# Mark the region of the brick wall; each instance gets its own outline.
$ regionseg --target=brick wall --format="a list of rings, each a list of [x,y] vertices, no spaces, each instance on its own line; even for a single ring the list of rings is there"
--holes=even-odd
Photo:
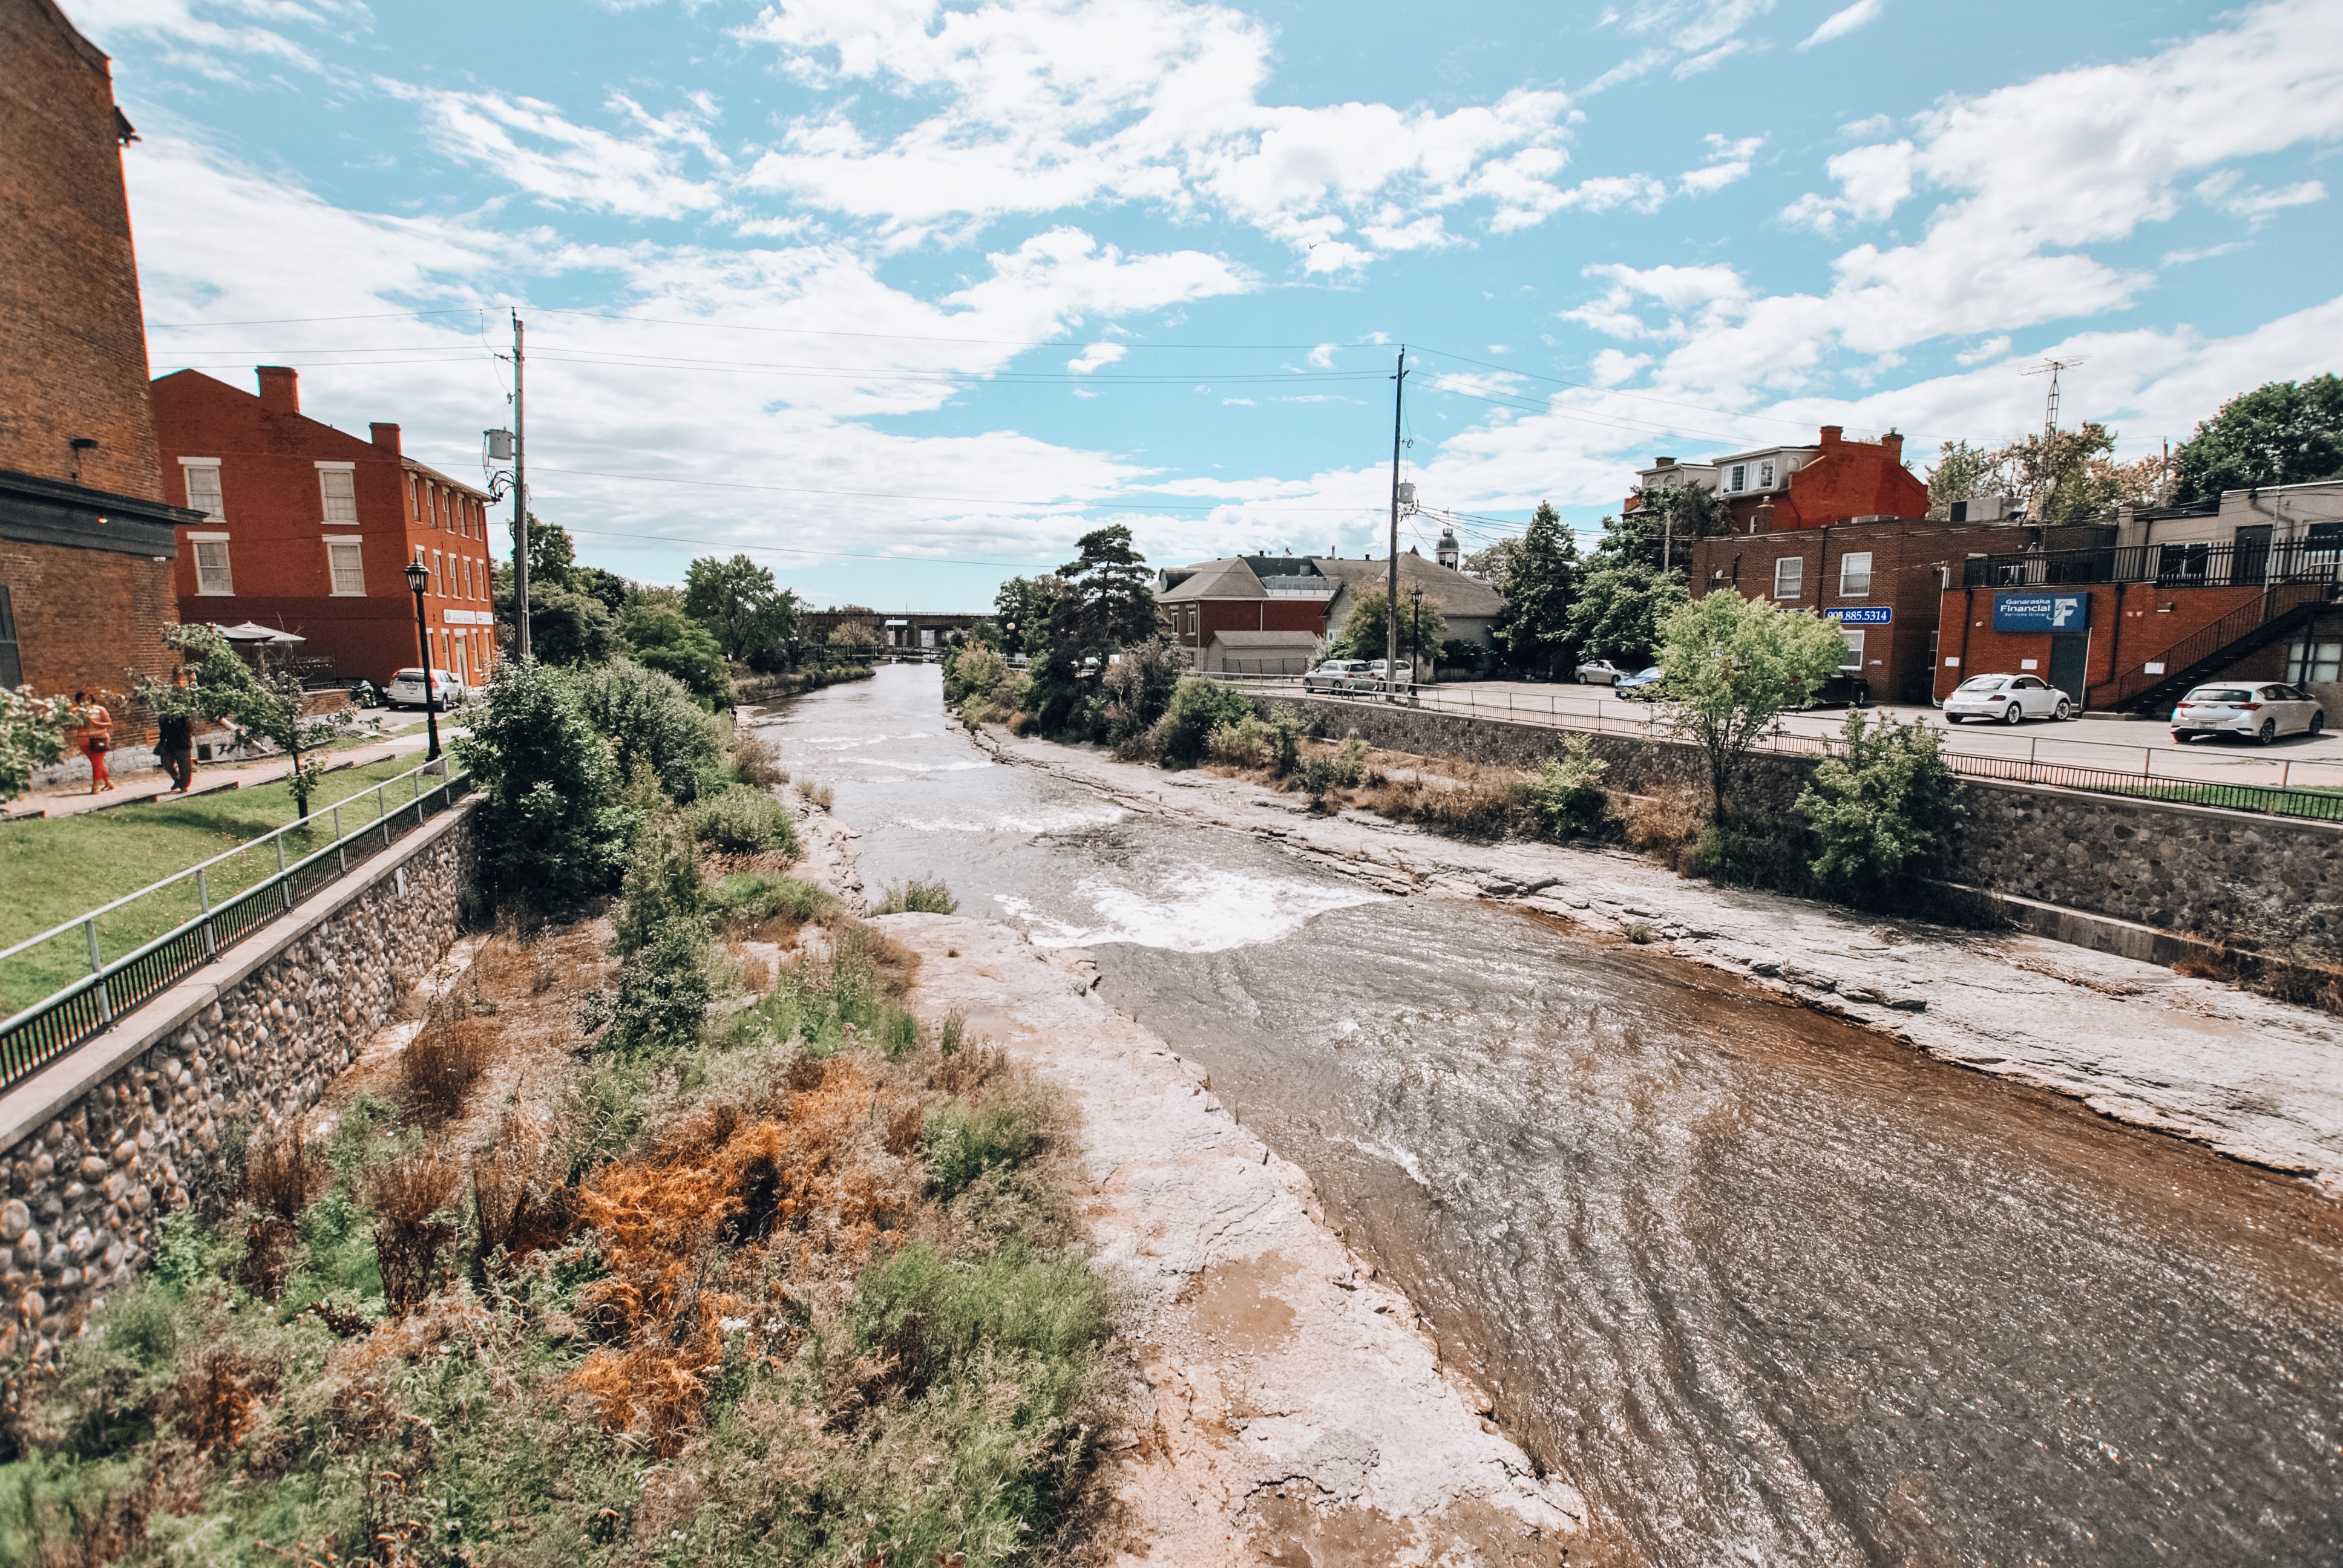
[[[2051,633],[1996,631],[1993,626],[1993,603],[1997,593],[2081,593],[2089,596],[2087,681],[2095,689],[2121,671],[2137,671],[2188,637],[2257,599],[2264,590],[2255,587],[2175,588],[2144,582],[2075,587],[1951,589],[1944,596],[1935,692],[1940,698],[1971,675],[2023,672],[2025,659],[2036,660],[2033,672],[2048,677]],[[2280,678],[2285,650],[2280,645],[2241,661],[2234,673],[2242,678]],[[1961,658],[1959,667],[1946,667],[1947,657]]]
[[[0,0],[0,467],[57,480],[70,479],[93,488],[152,500],[163,498],[150,407],[142,315],[106,57],[76,34],[49,0]],[[70,441],[93,438],[98,446],[76,457]]]
[[[136,684],[133,670],[166,680],[178,660],[161,640],[160,625],[176,618],[170,561],[114,551],[58,547],[0,538],[0,578],[10,589],[25,683],[44,695],[102,689],[126,695]],[[153,738],[151,716],[126,702],[116,711],[117,747]]]
[[[1819,454],[1789,475],[1785,492],[1736,498],[1733,506],[1737,528],[1745,531],[1760,508],[1770,508],[1771,529],[1776,532],[1831,526],[1856,517],[1921,518],[1929,506],[1926,485],[1903,466],[1901,436],[1891,432],[1877,442],[1846,441],[1839,426],[1821,427]]]

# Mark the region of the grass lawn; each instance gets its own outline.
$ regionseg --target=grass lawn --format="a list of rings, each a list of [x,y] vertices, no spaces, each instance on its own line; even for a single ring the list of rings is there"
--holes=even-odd
[[[130,805],[80,816],[0,824],[0,947],[6,947],[243,844],[296,819],[290,786],[281,781],[206,796]],[[340,816],[345,833],[377,819],[372,785],[418,767],[422,757],[411,754],[326,775],[312,803],[314,827],[286,837],[287,862],[333,841],[331,805],[348,800]],[[0,964],[0,1017],[10,1015],[88,971],[86,940],[76,931]],[[128,906],[99,922],[100,953],[110,961],[195,916],[200,908],[193,879],[161,894]],[[277,856],[272,843],[211,869],[205,879],[213,903],[276,872]],[[404,787],[388,792],[393,812],[409,797]]]

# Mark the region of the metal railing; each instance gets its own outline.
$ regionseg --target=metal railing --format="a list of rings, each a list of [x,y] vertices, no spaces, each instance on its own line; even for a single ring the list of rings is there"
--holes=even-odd
[[[2201,804],[2318,820],[2343,821],[2343,794],[2323,793],[2320,788],[2291,785],[2292,759],[2265,759],[2278,778],[2268,784],[2229,782],[2157,770],[2161,758],[2165,768],[2203,766],[2202,754],[2177,749],[2049,737],[2052,745],[2107,753],[2104,764],[2040,758],[2041,736],[1996,731],[2012,745],[2024,741],[2024,754],[1957,749],[1949,729],[1940,736],[1941,752],[1955,773],[1964,777]],[[1603,699],[1524,691],[1518,700],[1511,689],[1497,693],[1402,683],[1395,698],[1416,711],[1533,725],[1584,733],[1624,735],[1654,742],[1673,739],[1659,704],[1648,703],[1634,717],[1605,711]],[[1368,710],[1390,708],[1394,699],[1380,691],[1303,689],[1302,678],[1207,673],[1224,683],[1268,694],[1337,702]],[[1817,758],[1845,753],[1840,739],[1777,729],[1753,748],[1762,753]],[[2310,762],[2304,765],[2330,771],[2334,787],[2343,787],[2343,763]]]
[[[56,972],[61,949],[79,966],[85,951],[86,972],[0,1022],[0,1089],[12,1084],[83,1043],[324,886],[454,805],[471,782],[443,759],[410,769],[186,869],[0,951],[0,995],[13,995]],[[273,850],[276,869],[215,900],[213,877],[237,877]],[[142,941],[137,935],[170,920],[192,900],[197,912]],[[345,813],[357,818],[370,804],[374,815],[345,832]],[[298,842],[307,851],[288,859],[287,842]],[[107,945],[128,947],[108,960]]]
[[[1964,562],[1963,587],[1975,588],[2026,588],[2131,582],[2152,583],[2163,588],[2258,587],[2278,584],[2343,581],[2343,547],[2331,539],[2224,543],[2173,542],[2115,548],[2024,552],[1973,557]]]
[[[2233,659],[2270,642],[2329,602],[2335,590],[2330,584],[2297,582],[2270,589],[2158,653],[2152,673],[2143,665],[2118,674],[2115,679],[2091,688],[2094,705],[2107,708],[2150,707],[2161,697],[2177,702],[2188,688],[2230,665]]]

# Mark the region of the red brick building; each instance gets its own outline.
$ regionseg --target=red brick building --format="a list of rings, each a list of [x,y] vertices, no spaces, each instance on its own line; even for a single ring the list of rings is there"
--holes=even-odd
[[[186,515],[166,502],[149,401],[143,318],[120,160],[134,133],[113,102],[108,58],[79,35],[50,0],[0,0],[0,685],[29,685],[43,695],[103,689],[126,693],[137,673],[163,678],[176,661],[162,641],[161,627],[173,618],[174,528]],[[121,745],[134,745],[144,730],[144,715],[119,711]]]
[[[1842,426],[1823,426],[1817,445],[1764,447],[1684,465],[1664,456],[1638,475],[1641,487],[1664,488],[1689,483],[1715,490],[1728,501],[1737,534],[1758,534],[1830,527],[1857,519],[1925,518],[1929,506],[1926,486],[1903,465],[1903,437],[1892,430],[1876,441],[1846,440]],[[1634,510],[1637,498],[1630,496],[1625,508]]]
[[[260,367],[256,396],[190,369],[162,377],[152,388],[168,491],[204,518],[182,529],[176,588],[184,618],[222,624],[253,620],[306,638],[304,655],[327,660],[337,677],[387,682],[395,670],[418,662],[414,602],[403,568],[420,558],[432,574],[425,605],[435,665],[474,685],[485,679],[496,658],[487,495],[403,455],[398,425],[373,423],[370,441],[347,434],[300,412],[297,372],[288,367]]]
[[[1328,630],[1328,606],[1344,584],[1305,557],[1238,557],[1163,570],[1155,600],[1167,639],[1185,650],[1197,668],[1255,674],[1301,674],[1306,672]]]

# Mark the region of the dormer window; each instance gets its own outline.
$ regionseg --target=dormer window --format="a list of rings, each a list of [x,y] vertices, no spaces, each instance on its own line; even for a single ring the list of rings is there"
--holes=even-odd
[[[1747,468],[1745,465],[1734,465],[1727,471],[1725,488],[1730,492],[1737,493],[1746,488],[1746,479]]]
[[[1775,487],[1775,463],[1770,459],[1758,464],[1758,474],[1757,487],[1761,489],[1769,489]]]

